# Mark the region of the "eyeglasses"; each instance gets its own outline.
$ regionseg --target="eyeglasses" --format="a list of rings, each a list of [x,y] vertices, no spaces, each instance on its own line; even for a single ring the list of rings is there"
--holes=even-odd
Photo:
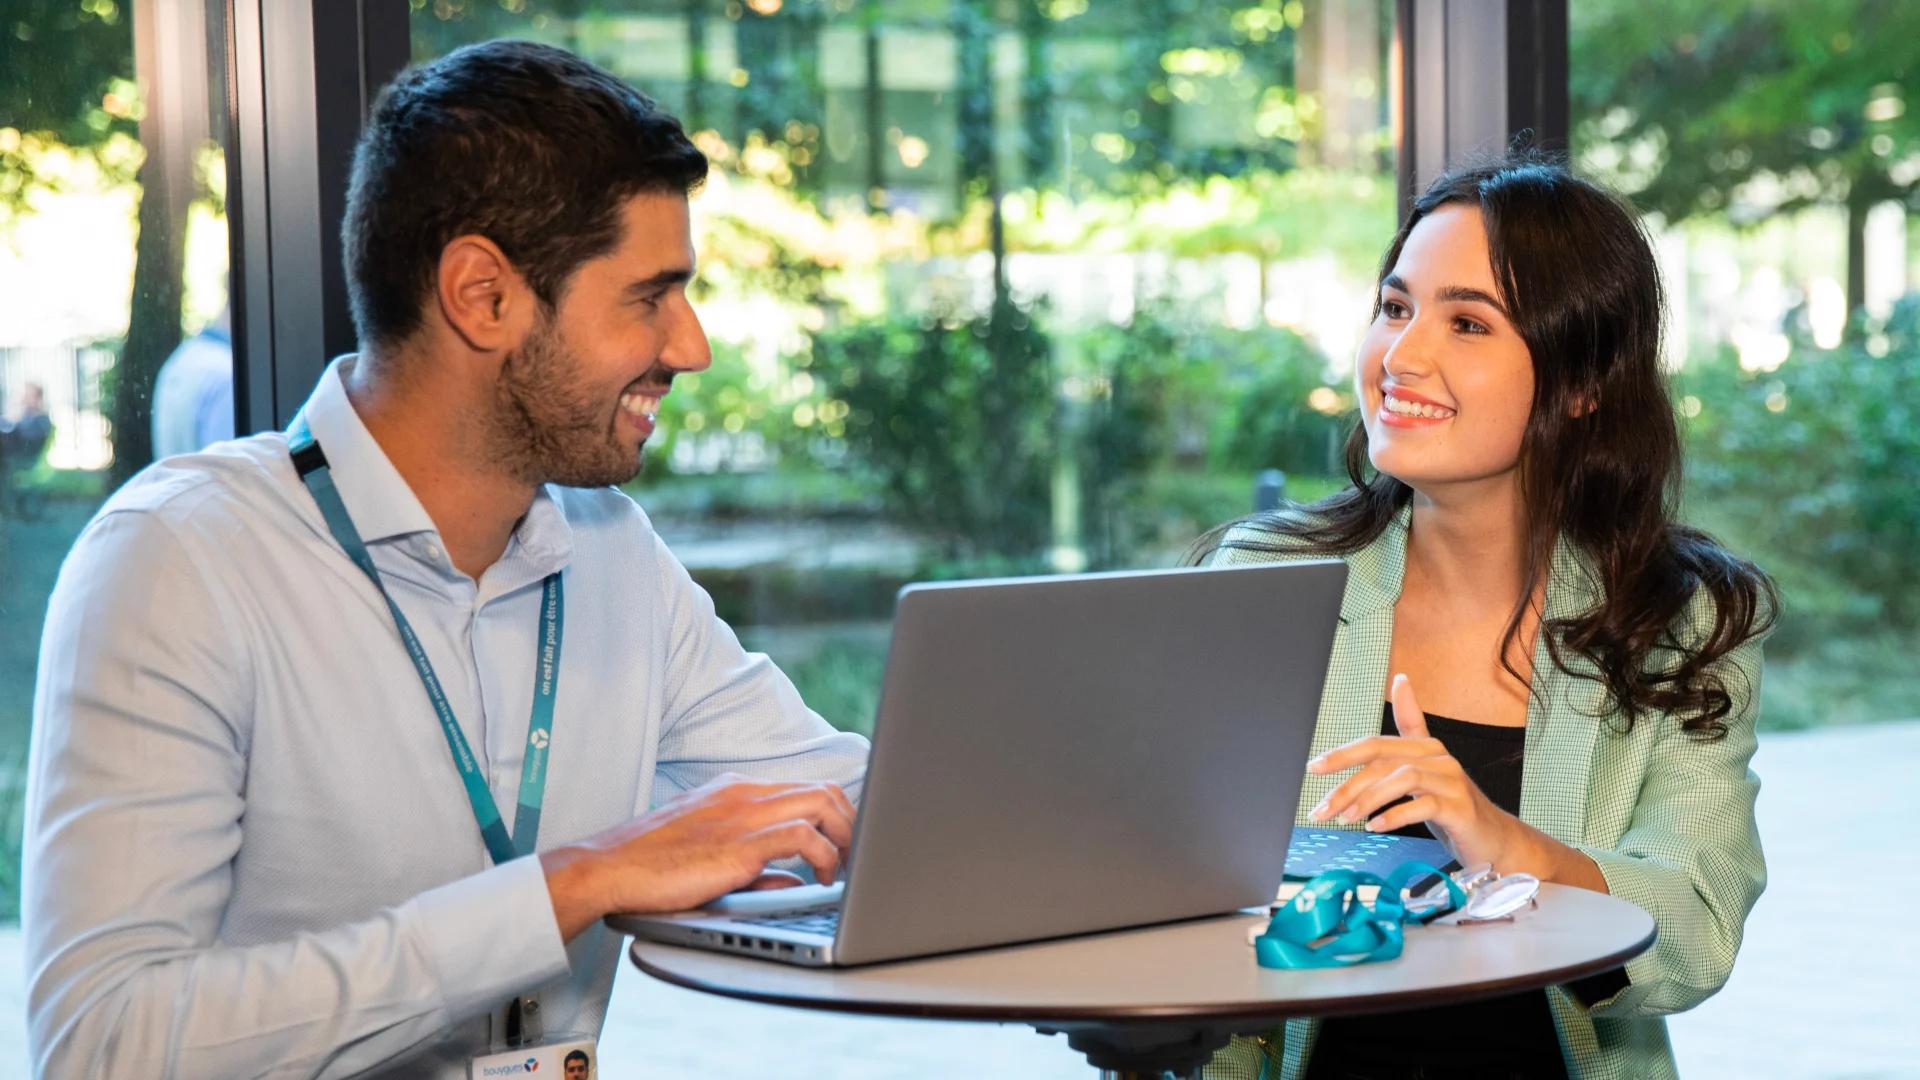
[[[1487,862],[1455,871],[1447,876],[1468,896],[1455,923],[1469,924],[1511,920],[1520,909],[1536,905],[1541,882],[1536,876],[1529,873],[1497,874]],[[1407,909],[1410,914],[1437,914],[1448,909],[1454,901],[1445,881],[1436,881],[1433,885],[1407,901]]]

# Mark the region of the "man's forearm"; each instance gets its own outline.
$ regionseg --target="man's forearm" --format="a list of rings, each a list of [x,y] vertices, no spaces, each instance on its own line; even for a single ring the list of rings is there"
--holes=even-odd
[[[598,885],[596,866],[592,855],[577,847],[561,847],[537,855],[546,879],[556,921],[563,941],[570,942],[582,931],[609,913],[602,898],[604,894]]]

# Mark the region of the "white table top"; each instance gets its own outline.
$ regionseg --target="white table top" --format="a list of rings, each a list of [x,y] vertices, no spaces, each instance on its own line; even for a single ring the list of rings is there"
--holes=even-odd
[[[1654,943],[1654,920],[1638,906],[1601,893],[1550,884],[1542,887],[1538,907],[1522,911],[1513,921],[1471,926],[1439,924],[1409,929],[1401,958],[1347,968],[1294,971],[1261,968],[1247,942],[1247,929],[1265,919],[1241,914],[1143,929],[853,968],[819,969],[641,941],[633,942],[630,958],[645,972],[679,986],[746,1000],[833,1011],[992,1021],[1166,1021],[1319,1016],[1405,1009],[1558,984],[1617,967]]]

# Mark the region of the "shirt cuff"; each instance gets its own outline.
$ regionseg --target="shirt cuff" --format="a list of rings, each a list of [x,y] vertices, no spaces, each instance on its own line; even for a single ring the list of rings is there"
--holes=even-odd
[[[522,857],[420,894],[405,905],[408,920],[416,929],[439,983],[442,1005],[455,1019],[476,1014],[571,971],[543,870],[537,857]]]

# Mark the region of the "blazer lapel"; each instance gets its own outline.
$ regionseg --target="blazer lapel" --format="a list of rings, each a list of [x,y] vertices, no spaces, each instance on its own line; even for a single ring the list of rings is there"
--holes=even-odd
[[[1566,844],[1584,843],[1592,781],[1593,760],[1598,733],[1605,722],[1606,690],[1589,660],[1568,650],[1563,657],[1573,673],[1564,672],[1554,663],[1542,632],[1533,659],[1533,690],[1528,703],[1527,733],[1519,818]],[[1547,622],[1577,616],[1600,599],[1600,587],[1594,567],[1563,538],[1556,547],[1546,593],[1545,614]]]
[[[1390,653],[1394,606],[1402,585],[1410,509],[1404,509],[1375,542],[1347,556],[1348,578],[1311,751],[1314,756],[1346,743],[1380,733],[1386,675]],[[1326,823],[1311,823],[1305,815],[1345,777],[1341,775],[1315,776],[1308,773],[1303,784],[1296,824],[1327,827]]]

